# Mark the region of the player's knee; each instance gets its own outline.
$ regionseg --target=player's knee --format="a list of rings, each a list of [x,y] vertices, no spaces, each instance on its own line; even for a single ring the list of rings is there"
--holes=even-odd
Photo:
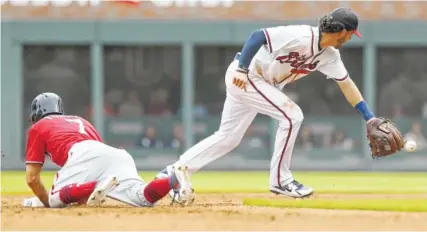
[[[59,198],[59,194],[49,194],[49,207],[52,208],[60,208],[64,207],[64,205]]]
[[[233,149],[239,145],[243,137],[243,135],[241,135],[238,133],[231,131],[224,131],[220,130],[216,132],[216,135],[220,137],[221,138],[221,142],[217,145],[220,146],[226,147],[232,149]]]
[[[295,105],[292,111],[289,111],[283,114],[283,118],[284,119],[280,120],[280,126],[287,127],[291,121],[292,124],[301,124],[304,118],[303,112],[299,106]]]
[[[236,134],[229,134],[229,135],[225,137],[224,142],[223,141],[224,146],[230,147],[234,147],[233,148],[238,146],[241,141],[242,137]]]
[[[232,148],[233,149],[237,147],[240,143],[242,139],[242,138],[243,137],[239,136],[235,135],[237,136],[230,136],[228,139],[227,138],[228,142],[227,146]]]
[[[304,115],[300,107],[299,106],[297,111],[296,109],[293,119],[294,122],[295,120],[295,123],[302,123],[302,122],[304,119]]]

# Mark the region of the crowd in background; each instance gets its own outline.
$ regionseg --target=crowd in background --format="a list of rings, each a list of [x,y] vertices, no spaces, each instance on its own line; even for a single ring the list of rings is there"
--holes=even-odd
[[[344,130],[336,130],[329,134],[314,134],[310,126],[306,126],[301,129],[299,139],[297,139],[296,147],[308,151],[318,148],[329,148],[344,151],[350,151],[361,146],[353,139],[348,137]],[[139,137],[136,142],[136,147],[149,148],[176,148],[180,149],[183,148],[185,138],[182,124],[174,125],[171,136],[167,138],[159,137],[156,127],[149,125]],[[252,148],[254,149],[259,148],[268,148],[275,139],[263,133],[258,133],[253,131],[252,127],[249,127],[240,145],[241,147]],[[204,138],[201,137],[197,137],[196,141]]]
[[[146,116],[167,117],[181,115],[181,52],[179,46],[107,46],[104,50],[104,68],[103,72],[105,87],[104,110],[106,115],[115,118],[138,118]],[[24,99],[27,113],[32,98],[41,92],[54,91],[63,97],[67,113],[81,115],[89,119],[93,111],[91,104],[91,61],[88,46],[24,46],[24,68],[23,72],[25,91]],[[377,65],[377,93],[376,111],[378,115],[396,119],[409,116],[427,121],[427,92],[423,87],[427,86],[427,67],[424,62],[427,58],[427,48],[380,48],[378,52]],[[219,116],[222,110],[225,94],[224,74],[227,67],[239,50],[240,46],[201,46],[196,48],[195,59],[195,95],[194,117],[199,118],[206,116]],[[315,73],[285,87],[284,91],[300,106],[306,116],[353,116],[358,114],[347,102],[334,81],[328,80],[320,73]],[[297,146],[304,149],[324,147],[348,150],[360,146],[360,142],[348,136],[347,131],[339,129],[320,138],[308,126],[301,128]],[[136,146],[151,148],[160,146],[173,148],[182,147],[184,137],[181,124],[171,128],[169,139],[156,139],[157,128],[148,126],[135,141]],[[363,50],[359,48],[343,48],[341,52],[343,60],[352,78],[363,92]],[[411,131],[406,135],[418,141],[419,148],[425,148],[427,143],[422,131],[420,122],[414,120]],[[251,146],[264,146],[272,141],[267,136],[254,134],[249,129],[247,139],[243,142]]]

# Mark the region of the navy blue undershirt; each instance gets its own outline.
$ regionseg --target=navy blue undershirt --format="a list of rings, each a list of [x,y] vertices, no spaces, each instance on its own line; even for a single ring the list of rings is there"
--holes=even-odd
[[[240,58],[239,59],[239,68],[246,69],[244,70],[248,69],[253,58],[258,51],[262,45],[267,44],[267,39],[266,39],[264,31],[261,29],[252,32],[249,38],[245,43],[242,49]]]

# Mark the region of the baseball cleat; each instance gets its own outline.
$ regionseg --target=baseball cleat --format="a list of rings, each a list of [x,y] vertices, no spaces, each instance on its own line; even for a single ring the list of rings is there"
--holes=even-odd
[[[288,184],[278,187],[280,186],[270,186],[270,191],[275,194],[278,195],[280,194],[295,198],[305,198],[311,196],[314,192],[313,188],[306,187],[294,179],[293,181]]]
[[[155,179],[162,178],[167,178],[173,174],[173,166],[171,165],[169,165],[159,173],[156,175]],[[168,194],[169,196],[172,200],[172,204],[175,202],[181,204],[183,203],[179,196],[174,189],[171,189]],[[190,205],[193,201],[194,203],[194,190],[192,187],[191,182],[189,182],[190,187],[193,194],[193,198],[192,202],[189,202]]]
[[[176,202],[182,205],[188,205],[193,203],[194,201],[194,189],[193,189],[191,184],[190,177],[187,166],[172,166],[171,175],[174,175],[178,183],[176,187],[171,190],[173,192],[172,203]],[[169,196],[170,194],[172,192],[169,192]]]
[[[103,203],[105,202],[107,194],[111,191],[115,189],[119,184],[119,183],[116,177],[109,177],[103,182],[98,185],[89,197],[86,204],[88,206],[94,207],[99,206]]]
[[[172,166],[170,165],[168,166],[156,175],[155,179],[163,178],[167,178],[172,172]]]

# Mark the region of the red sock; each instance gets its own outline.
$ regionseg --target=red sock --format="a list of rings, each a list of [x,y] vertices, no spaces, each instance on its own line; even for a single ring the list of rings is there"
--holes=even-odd
[[[168,194],[168,193],[172,188],[176,188],[177,182],[175,177],[173,176],[174,177],[163,178],[154,180],[147,185],[144,190],[144,195],[147,201],[153,204],[157,201],[161,199]]]
[[[72,184],[62,187],[59,192],[59,197],[61,201],[65,204],[68,204],[76,202],[80,202],[85,199],[87,199],[94,190],[96,186],[97,181],[91,181],[93,182],[88,182],[83,184],[77,185],[79,184]]]

